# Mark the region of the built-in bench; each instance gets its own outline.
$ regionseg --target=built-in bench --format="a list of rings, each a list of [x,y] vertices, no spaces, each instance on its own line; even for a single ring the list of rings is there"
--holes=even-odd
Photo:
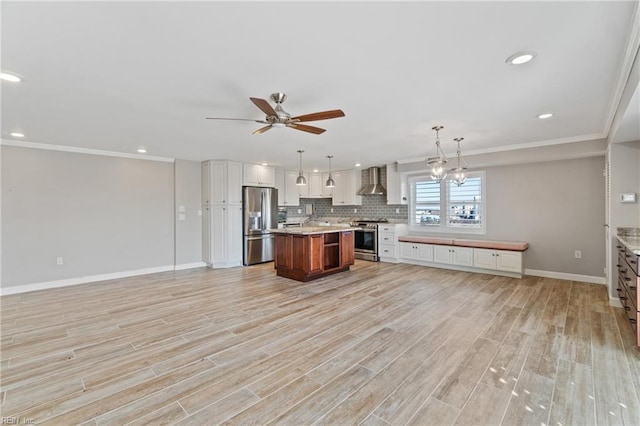
[[[407,235],[398,237],[400,257],[400,262],[475,272],[483,272],[516,277],[522,277],[523,271],[523,252],[528,249],[528,243],[517,241],[496,241],[446,238],[423,236],[411,236]]]

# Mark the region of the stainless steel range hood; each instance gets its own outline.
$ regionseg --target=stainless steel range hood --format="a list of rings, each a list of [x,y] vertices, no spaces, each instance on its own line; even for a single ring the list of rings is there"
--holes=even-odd
[[[369,177],[369,184],[363,186],[357,194],[360,195],[386,195],[386,190],[380,182],[380,167],[372,167],[368,169]]]

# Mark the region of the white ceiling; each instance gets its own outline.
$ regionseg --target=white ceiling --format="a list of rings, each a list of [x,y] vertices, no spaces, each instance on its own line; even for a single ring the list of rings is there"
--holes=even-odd
[[[299,149],[303,149],[305,169],[328,167],[325,155],[334,155],[333,169],[349,168],[359,161],[364,167],[435,154],[433,125],[444,125],[440,135],[445,153],[454,153],[453,137],[464,137],[463,152],[486,152],[511,147],[606,139],[637,47],[638,1],[527,2],[2,2],[2,68],[24,76],[22,84],[2,83],[2,139],[11,140],[10,132],[22,131],[30,142],[133,153],[141,146],[147,147],[148,155],[193,160],[216,158],[268,163],[297,170]],[[264,115],[249,101],[249,97],[269,98],[277,90],[289,95],[283,108],[293,115],[340,108],[347,114],[343,118],[307,123],[327,129],[324,134],[315,135],[290,129],[274,129],[260,136],[250,133],[263,125],[254,122],[204,120],[206,116],[264,119]],[[506,65],[505,58],[522,49],[538,52],[534,61],[522,66]],[[535,116],[549,110],[556,115],[547,121]]]

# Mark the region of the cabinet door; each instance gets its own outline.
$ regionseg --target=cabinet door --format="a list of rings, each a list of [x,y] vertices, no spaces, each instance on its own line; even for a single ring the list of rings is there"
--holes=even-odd
[[[210,205],[210,196],[211,194],[210,189],[211,189],[210,185],[211,181],[210,172],[210,166],[209,161],[205,161],[201,163],[201,199],[202,205]]]
[[[522,273],[522,252],[500,251],[496,251],[496,256],[497,262],[496,266],[498,270],[513,272]]]
[[[332,190],[332,205],[336,206],[337,205],[345,205],[344,192],[343,188],[345,184],[344,179],[344,174],[340,172],[335,172],[331,174],[335,182],[335,186]]]
[[[278,191],[278,206],[285,206],[285,171],[281,169],[276,169],[275,174],[275,186]]]
[[[238,203],[234,205],[229,205],[227,211],[227,220],[226,229],[227,233],[226,237],[227,245],[227,260],[228,266],[238,266],[242,264],[243,256],[242,208]]]
[[[481,249],[476,248],[474,251],[474,261],[473,266],[475,267],[489,269],[496,269],[496,254],[495,250]]]
[[[274,187],[275,183],[275,167],[265,166],[259,165],[259,185],[264,186],[270,187]]]
[[[384,232],[380,231],[378,234],[378,240],[379,244],[386,244],[391,245],[395,244],[395,233],[393,232]]]
[[[243,168],[242,163],[229,161],[227,164],[227,204],[242,204],[242,178]]]
[[[225,263],[227,258],[226,244],[227,244],[226,240],[227,228],[226,224],[227,214],[227,206],[211,206],[211,222],[210,220],[211,228],[211,263]]]
[[[341,266],[354,265],[354,231],[345,231],[340,234],[340,242],[341,262]]]
[[[223,161],[209,161],[209,167],[210,171],[211,204],[223,204],[227,202],[227,164]]]
[[[436,245],[434,248],[434,262],[449,264],[452,262],[452,247],[448,246]]]
[[[307,182],[308,190],[308,198],[323,198],[323,189],[324,183],[322,179],[322,173],[312,172],[314,173],[309,173]]]
[[[416,258],[416,254],[414,251],[416,246],[412,243],[405,242],[401,242],[399,243],[400,253],[400,257],[408,259],[414,259]]]
[[[284,184],[284,199],[283,201],[285,206],[297,206],[300,204],[299,199],[299,187],[296,182],[298,176],[298,172],[290,171],[285,171]]]
[[[422,261],[429,261],[429,262],[433,261],[433,246],[428,244],[416,244],[416,259]]]
[[[293,248],[292,244],[293,240],[293,235],[279,234],[276,237],[275,260],[275,267],[282,267],[288,269],[293,269]]]
[[[211,253],[211,206],[203,206],[202,223],[202,261],[208,264],[212,264]]]
[[[468,266],[473,266],[473,249],[466,247],[452,247],[452,257],[451,259],[453,264],[457,265]]]
[[[243,166],[243,181],[244,185],[248,185],[257,186],[259,185],[259,166],[254,164],[246,164],[246,162]],[[275,175],[274,178],[275,181]]]
[[[298,194],[299,198],[308,198],[309,196],[309,188],[310,184],[309,183],[310,179],[308,174],[303,172],[303,176],[305,176],[307,184],[305,185],[296,185],[296,186],[298,190]],[[296,180],[299,173],[300,172],[296,172]]]

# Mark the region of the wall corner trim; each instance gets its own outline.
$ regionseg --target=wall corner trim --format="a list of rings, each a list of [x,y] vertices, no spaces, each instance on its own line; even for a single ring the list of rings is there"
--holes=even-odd
[[[575,274],[541,270],[525,269],[524,273],[525,275],[566,280],[583,282],[606,285],[606,277],[591,276]]]
[[[59,151],[84,154],[135,159],[141,160],[174,163],[175,159],[171,158],[130,153],[111,151],[101,150],[90,148],[76,147],[24,141],[15,141],[3,139],[0,139],[0,146],[10,146],[22,148],[42,149],[44,150]]]

